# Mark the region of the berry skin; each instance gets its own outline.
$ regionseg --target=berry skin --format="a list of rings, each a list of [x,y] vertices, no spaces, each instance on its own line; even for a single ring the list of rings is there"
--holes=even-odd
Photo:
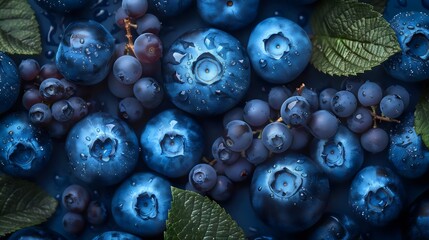
[[[358,107],[354,113],[350,116],[347,119],[347,125],[350,130],[356,133],[361,133],[365,132],[370,129],[373,124],[373,118],[369,109],[364,107]]]
[[[144,111],[142,104],[135,98],[133,97],[123,98],[119,103],[119,111],[120,113],[122,118],[131,122],[135,122],[139,121],[143,117]]]
[[[20,85],[21,87],[20,81],[19,72],[16,65],[10,57],[2,52],[0,52],[0,85],[2,89],[7,89],[7,91],[0,91],[0,114],[4,113],[10,109],[14,104],[17,100],[20,92]]]
[[[324,173],[315,165],[311,159],[301,154],[290,153],[288,154],[275,156],[271,161],[263,163],[257,166],[254,173],[250,188],[250,195],[252,207],[260,218],[268,225],[277,230],[281,231],[292,232],[301,231],[310,227],[318,221],[324,212],[329,196],[330,189],[328,179]]]
[[[285,100],[292,96],[292,92],[287,88],[283,86],[278,86],[271,88],[271,89],[268,96],[268,102],[271,108],[272,108],[275,110],[280,110],[280,109],[282,105]]]
[[[36,79],[36,78],[39,74],[40,70],[40,66],[39,64],[36,60],[32,59],[24,59],[19,65],[19,74],[22,80],[24,81],[28,81],[28,82]]]
[[[65,237],[56,232],[51,231],[51,230],[39,227],[28,227],[17,231],[12,234],[8,239],[9,240],[24,240],[22,239],[32,240],[34,239],[37,240],[41,239],[46,240],[44,239],[51,240],[67,240]]]
[[[79,234],[84,230],[85,226],[85,221],[82,215],[78,213],[71,212],[67,212],[63,217],[62,223],[65,231],[72,234]]]
[[[249,162],[246,158],[240,157],[237,161],[232,164],[227,166],[225,169],[225,174],[231,181],[236,182],[242,182],[250,178],[252,175],[254,169],[254,165]]]
[[[158,36],[152,33],[143,33],[137,37],[134,43],[134,52],[138,60],[144,64],[152,64],[156,62],[162,57],[163,53],[163,48],[161,40]]]
[[[138,18],[144,16],[148,8],[148,1],[146,0],[122,0],[122,7],[127,15],[130,17],[134,18]]]
[[[279,122],[274,122],[265,126],[262,132],[262,141],[266,148],[270,151],[276,153],[281,153],[286,151],[291,145],[293,140],[293,136],[291,132],[287,126],[283,123]]]
[[[346,215],[338,214],[329,214],[325,214],[311,230],[306,239],[311,240],[321,240],[319,239],[332,240],[337,239],[348,240],[357,239],[359,235],[359,227],[357,223],[350,217]]]
[[[325,110],[332,111],[331,103],[333,98],[338,91],[336,89],[332,88],[327,88],[320,92],[319,97],[320,109]]]
[[[329,111],[325,110],[319,110],[317,111],[312,113],[308,120],[308,125],[309,129],[313,136],[319,139],[328,139],[334,136],[336,133],[338,129],[340,122],[334,114]]]
[[[107,211],[106,207],[102,202],[96,201],[91,201],[88,206],[86,214],[86,216],[88,223],[95,225],[100,225],[104,223],[106,221],[107,217]]]
[[[65,208],[70,211],[78,213],[82,213],[87,207],[90,200],[90,196],[87,190],[83,187],[79,185],[74,184],[69,186],[63,191],[62,198],[62,203]]]
[[[134,57],[129,55],[126,55],[119,57],[115,62],[113,66],[113,73],[117,81],[128,85],[133,84],[141,77],[142,73],[142,67],[140,62]]]
[[[170,18],[176,16],[177,16],[182,13],[192,5],[193,1],[191,0],[184,0],[166,1],[152,0],[148,0],[150,13],[151,12],[152,12],[157,16],[163,18]]]
[[[398,217],[404,204],[404,189],[400,178],[388,168],[379,166],[369,166],[362,169],[355,177],[351,184],[349,192],[349,205],[355,214],[370,224],[376,226],[382,226]]]
[[[268,103],[259,99],[253,99],[245,103],[243,118],[250,125],[254,127],[258,127],[262,126],[266,123],[267,123],[270,117],[270,108]]]
[[[204,148],[203,143],[203,130],[197,122],[181,111],[174,109],[165,110],[148,121],[141,135],[140,140],[142,151],[143,159],[149,168],[165,176],[173,178],[187,175],[193,166],[199,163]]]
[[[388,146],[389,142],[389,137],[387,133],[384,129],[378,128],[371,128],[371,129],[361,135],[360,141],[363,148],[367,151],[373,153],[377,153],[382,151]]]
[[[311,113],[310,106],[308,102],[304,97],[300,96],[293,96],[284,101],[284,102],[281,107],[280,112],[283,122],[284,122],[289,125],[299,126],[303,126],[306,125],[308,119]]]
[[[138,34],[142,34],[147,32],[152,33],[156,35],[158,35],[161,28],[161,23],[157,17],[155,15],[151,14],[145,14],[143,17],[139,18],[136,20],[137,28],[136,30]]]
[[[138,237],[129,233],[117,231],[108,231],[96,236],[91,240],[140,240],[142,239]]]
[[[401,52],[397,53],[384,62],[384,66],[387,73],[396,79],[406,82],[414,82],[426,80],[429,76],[429,54],[428,50],[429,42],[428,36],[429,30],[427,23],[429,20],[429,15],[423,12],[403,11],[396,15],[390,20],[390,24],[396,34],[399,44],[401,48]]]
[[[215,160],[222,163],[222,164],[226,164],[229,165],[233,163],[239,158],[240,154],[229,149],[223,137],[219,137],[213,142],[212,147],[212,154]]]
[[[309,63],[312,51],[312,47],[311,42],[307,34],[299,25],[288,19],[280,17],[272,17],[264,20],[257,25],[253,30],[249,38],[247,49],[253,68],[257,74],[270,83],[281,84],[290,82],[300,75]]]
[[[199,14],[204,21],[214,26],[215,27],[231,31],[239,29],[244,27],[250,23],[256,18],[258,11],[259,0],[238,0],[224,1],[202,0],[198,0],[197,5]]]
[[[357,107],[357,100],[353,93],[345,90],[341,90],[343,91],[338,91],[333,97],[331,103],[331,108],[333,112],[334,113],[339,117],[348,117],[352,115],[355,111]]]
[[[73,126],[69,132],[66,141],[65,147],[73,174],[79,179],[90,184],[103,186],[112,185],[118,183],[132,172],[137,163],[139,151],[137,138],[134,132],[125,122],[106,113],[93,113],[84,118]]]
[[[265,146],[262,140],[257,138],[253,139],[252,143],[245,153],[246,153],[246,157],[249,162],[255,165],[257,165],[267,160],[269,156],[269,151]]]
[[[122,230],[144,237],[154,236],[160,234],[165,230],[168,211],[171,206],[172,195],[170,190],[171,186],[168,180],[152,173],[136,173],[124,181],[117,189],[112,199],[112,214],[115,221]]]
[[[397,95],[387,95],[382,98],[382,99],[380,103],[380,110],[383,116],[385,116],[389,118],[396,118],[400,116],[404,111],[405,107],[404,108],[404,103],[401,98]]]
[[[225,126],[225,128],[224,137],[226,145],[226,147],[235,152],[240,152],[246,150],[251,145],[253,138],[253,133],[251,128],[246,122],[239,120],[234,120],[230,122]]]
[[[195,189],[202,192],[206,192],[211,190],[215,185],[217,180],[217,175],[216,171],[213,167],[208,164],[198,164],[194,166],[191,170],[189,174],[189,181]]]
[[[383,97],[383,93],[381,87],[376,83],[369,81],[367,81],[361,85],[358,91],[358,99],[361,104],[366,107],[378,105]]]
[[[31,123],[28,117],[28,114],[24,112],[15,112],[4,115],[0,121],[0,140],[4,142],[1,147],[0,156],[0,170],[4,173],[18,177],[31,177],[35,176],[43,170],[50,159],[53,149],[52,141],[44,130]]]
[[[427,214],[429,210],[429,193],[427,190],[421,194],[411,205],[407,211],[406,218],[406,223],[405,223],[403,239],[429,239],[429,217]]]
[[[410,101],[410,95],[408,91],[403,87],[399,85],[390,85],[385,91],[384,95],[396,95],[400,97],[404,104],[404,109],[407,109]]]
[[[84,85],[93,85],[100,82],[108,75],[112,65],[115,46],[113,37],[104,26],[94,21],[90,20],[89,21],[75,22],[71,23],[65,30],[63,39],[60,43],[56,56],[56,64],[61,74],[68,80],[74,83]]]
[[[230,179],[229,178],[222,175],[218,175],[216,183],[213,189],[208,193],[211,198],[219,202],[228,200],[233,194],[234,186]]]
[[[39,6],[48,11],[53,11],[59,13],[69,13],[77,10],[82,8],[87,5],[92,1],[88,0],[59,0],[55,1],[45,0],[39,0],[35,2],[39,5]]]
[[[48,105],[47,105],[43,103],[35,103],[30,109],[28,113],[29,115],[30,121],[37,124],[48,124],[52,119],[52,114],[51,110]]]
[[[246,53],[240,42],[232,36],[225,32],[212,28],[207,29],[201,29],[188,32],[179,37],[172,45],[164,57],[163,64],[164,86],[169,97],[174,105],[183,110],[192,114],[204,116],[221,114],[229,110],[242,100],[250,85],[250,64]]]
[[[133,89],[134,96],[138,99],[145,108],[153,109],[157,107],[161,104],[164,97],[164,91],[161,85],[154,79],[149,77],[145,77],[140,79],[134,84]]]
[[[353,177],[363,164],[364,158],[364,152],[360,145],[359,138],[352,132],[345,127],[341,125],[338,129],[337,133],[330,139],[319,140],[315,139],[311,146],[311,156],[315,163],[321,167],[321,168],[327,175],[331,181],[340,182],[348,180]]]
[[[390,143],[388,153],[388,159],[393,165],[395,171],[400,175],[407,178],[417,178],[422,176],[429,170],[429,151],[423,144],[421,136],[417,135],[414,126],[414,116],[412,113],[408,113],[401,121],[401,123],[395,125],[392,131],[390,131]]]

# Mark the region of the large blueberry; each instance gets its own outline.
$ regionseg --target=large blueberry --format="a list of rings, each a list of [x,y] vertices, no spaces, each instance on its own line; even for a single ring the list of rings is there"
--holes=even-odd
[[[330,139],[314,139],[311,148],[311,157],[325,172],[328,176],[330,180],[338,182],[347,180],[353,177],[363,164],[364,158],[364,153],[362,148],[360,145],[360,141],[358,137],[346,127],[341,125],[338,129],[337,133]]]
[[[311,240],[321,240],[319,239],[328,240],[351,240],[358,239],[359,233],[359,228],[357,224],[353,219],[346,215],[340,214],[327,214],[329,213],[323,215],[323,216],[311,229],[306,239]]]
[[[63,236],[57,233],[47,229],[39,227],[27,227],[13,233],[8,239],[9,240],[65,240],[67,239]]]
[[[165,176],[174,178],[187,175],[193,166],[200,162],[204,146],[203,141],[203,131],[199,124],[194,120],[179,110],[172,109],[163,111],[148,121],[140,139],[142,149],[143,159],[149,168]]]
[[[65,148],[67,152],[70,166],[74,175],[81,180],[87,183],[104,186],[110,185],[118,183],[131,173],[137,164],[139,153],[138,139],[133,130],[123,121],[106,113],[99,112],[89,115],[74,125],[67,136]]]
[[[198,115],[213,115],[223,113],[235,106],[245,96],[250,84],[250,64],[246,53],[239,41],[227,33],[216,29],[211,28],[209,29],[201,29],[188,32],[177,39],[171,46],[164,58],[164,67],[163,71],[164,77],[164,84],[167,93],[175,105],[179,108],[187,112]]]
[[[264,20],[257,25],[253,30],[249,38],[247,49],[253,68],[260,77],[269,82],[279,84],[287,83],[293,81],[297,76],[301,74],[309,63],[312,51],[312,47],[311,42],[307,34],[299,25],[288,19],[281,17],[272,17]]]
[[[53,149],[52,142],[48,134],[40,128],[31,123],[26,112],[17,112],[15,113],[10,113],[2,118],[0,121],[0,139],[1,143],[0,150],[0,168],[3,172],[14,176],[23,177],[30,177],[34,176],[42,170],[50,159]]]
[[[429,239],[429,191],[426,191],[420,195],[411,205],[407,212],[407,216],[404,230],[404,234],[403,239]]]
[[[328,200],[330,191],[329,182],[327,177],[321,169],[314,164],[313,160],[302,154],[291,153],[284,155],[279,155],[275,157],[270,161],[259,164],[254,173],[250,188],[250,194],[252,207],[263,221],[272,227],[280,231],[300,231],[308,228],[317,222],[322,215]]]
[[[141,236],[152,236],[160,234],[165,230],[168,211],[171,206],[172,195],[170,190],[171,186],[169,181],[157,175],[147,172],[149,173],[136,173],[122,183],[116,191],[112,199],[112,214],[116,223],[125,231]]]
[[[86,5],[91,1],[89,0],[54,0],[56,1],[48,0],[38,0],[36,1],[35,1],[39,6],[48,11],[52,11],[60,13],[68,13],[75,10],[83,8]]]
[[[349,194],[349,205],[356,215],[360,217],[372,225],[378,226],[382,226],[398,217],[404,204],[404,189],[400,178],[388,168],[379,166],[369,166],[362,169],[355,177],[350,187]]]
[[[388,159],[393,165],[397,173],[408,178],[416,178],[420,177],[428,171],[429,165],[429,151],[423,144],[421,136],[417,135],[414,126],[414,114],[411,112],[404,116],[400,124],[396,124],[392,131],[390,131],[390,142]]]
[[[401,12],[395,16],[390,20],[390,24],[396,34],[399,44],[401,48],[401,52],[397,53],[384,62],[384,66],[387,72],[394,78],[407,82],[423,81],[429,78],[429,15],[423,12]]]
[[[212,25],[219,28],[229,30],[236,30],[242,28],[252,22],[255,18],[258,12],[259,0],[197,0],[197,5],[199,14],[203,20]]]
[[[85,21],[74,22],[67,26],[64,33],[56,55],[56,64],[58,69],[66,79],[75,83],[83,85],[93,85],[100,82],[108,75],[112,64],[115,46],[115,39],[107,30],[104,26],[94,21],[91,20]]]
[[[108,231],[94,237],[92,240],[141,240],[141,238],[125,232],[115,231]]]
[[[150,11],[155,13],[155,15],[161,18],[177,16],[190,7],[193,1],[194,0],[161,0],[163,1],[157,0],[148,0],[149,7]]]
[[[1,101],[0,108],[0,114],[5,112],[9,110],[14,104],[17,100],[20,92],[20,79],[17,67],[13,61],[9,56],[2,52],[0,52],[0,103]]]

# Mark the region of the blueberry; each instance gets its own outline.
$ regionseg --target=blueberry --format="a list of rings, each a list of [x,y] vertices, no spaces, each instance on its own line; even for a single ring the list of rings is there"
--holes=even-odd
[[[218,202],[227,200],[233,195],[234,185],[229,178],[222,175],[218,175],[216,183],[214,187],[209,193],[210,197]]]
[[[86,216],[88,223],[95,225],[100,225],[102,224],[106,221],[107,217],[107,210],[105,204],[99,201],[91,201],[88,206]]]
[[[193,0],[184,0],[166,1],[152,0],[148,0],[150,13],[151,12],[155,13],[156,16],[163,18],[176,16],[182,13],[191,6]]]
[[[94,237],[92,240],[141,240],[141,238],[125,232],[115,231],[108,231]]]
[[[332,111],[331,103],[333,98],[338,91],[336,89],[332,88],[327,88],[320,92],[319,97],[320,109],[325,110]]]
[[[273,83],[279,84],[291,82],[299,75],[303,72],[310,60],[312,49],[311,42],[307,34],[299,25],[288,19],[281,17],[272,17],[264,20],[257,25],[253,30],[249,38],[247,50],[253,67],[257,74],[267,81]]]
[[[149,168],[167,177],[178,177],[187,175],[191,168],[197,164],[201,160],[203,149],[203,133],[202,129],[197,122],[184,113],[178,110],[172,109],[163,111],[148,121],[141,135],[140,140],[142,151],[143,159]]]
[[[94,21],[91,20],[87,21],[74,22],[67,26],[63,35],[64,35],[59,45],[56,57],[56,64],[58,69],[65,78],[74,83],[84,85],[93,85],[100,82],[108,75],[112,65],[115,46],[114,43],[114,37],[107,30],[104,26]]]
[[[63,217],[62,223],[63,223],[64,230],[69,233],[74,234],[76,235],[81,233],[84,230],[85,226],[85,221],[82,215],[78,213],[71,212],[67,212]]]
[[[216,184],[217,179],[217,175],[216,171],[212,166],[208,164],[202,163],[203,164],[198,164],[194,166],[191,170],[189,174],[189,181],[196,190],[204,192],[210,191]]]
[[[429,76],[429,53],[428,49],[429,45],[429,30],[428,26],[429,20],[429,15],[423,12],[404,11],[399,13],[390,20],[390,24],[395,32],[402,51],[394,55],[384,62],[384,66],[388,74],[399,80],[407,82],[413,82],[426,80]]]
[[[259,0],[231,0],[227,1],[205,0],[197,0],[197,5],[199,14],[204,21],[216,27],[223,29],[230,30],[230,31],[239,29],[244,27],[253,21],[256,17],[258,10]]]
[[[340,214],[324,214],[324,215],[315,226],[312,227],[307,237],[308,240],[318,240],[322,239],[327,240],[334,240],[338,239],[345,240],[349,240],[358,239],[359,233],[359,228],[357,224],[353,219],[346,215]]]
[[[7,91],[0,91],[0,102],[2,103],[0,106],[0,114],[4,113],[10,109],[14,104],[17,100],[20,92],[20,80],[19,73],[17,67],[13,61],[9,56],[2,52],[0,52],[0,86]]]
[[[65,208],[70,211],[80,213],[78,212],[83,212],[86,208],[87,207],[90,200],[90,196],[87,190],[83,187],[79,185],[75,184],[69,186],[63,191],[62,198],[62,203]]]
[[[39,227],[28,227],[17,231],[12,234],[8,239],[9,240],[22,240],[26,239],[27,240],[65,240],[67,239],[63,236],[57,233],[47,229]]]
[[[240,154],[229,149],[223,137],[219,137],[213,142],[212,147],[212,154],[215,160],[222,163],[223,164],[228,164],[228,165],[233,163],[239,158]]]
[[[315,163],[320,166],[323,171],[327,174],[330,180],[338,182],[346,181],[353,177],[363,164],[364,158],[364,153],[362,147],[361,149],[359,138],[347,128],[341,125],[338,129],[337,133],[330,139],[315,139],[311,146],[311,156]]]
[[[168,211],[171,206],[172,195],[170,190],[171,184],[165,179],[157,175],[150,173],[136,173],[126,180],[118,187],[112,199],[112,214],[116,223],[118,224],[120,228],[128,232],[141,236],[152,236],[160,234],[165,230]]]
[[[55,1],[45,0],[37,0],[36,2],[39,6],[48,11],[53,11],[59,13],[68,13],[82,8],[90,2],[92,1],[88,0],[59,0]]]
[[[50,160],[53,149],[52,142],[47,133],[40,128],[31,123],[28,117],[28,114],[24,112],[17,112],[13,113],[10,113],[2,117],[0,121],[0,139],[2,143],[0,150],[0,168],[3,172],[14,176],[23,177],[30,177],[34,176],[44,169],[49,160]]]
[[[133,171],[137,163],[139,151],[137,138],[134,132],[125,122],[106,113],[99,112],[89,115],[74,125],[67,137],[65,147],[72,172],[77,178],[87,183],[104,186],[118,183]]]
[[[224,131],[225,129],[223,136],[225,140],[226,146],[226,147],[235,152],[239,152],[244,151],[250,146],[253,140],[253,133],[251,128],[246,122],[239,120],[233,120],[226,125]]]
[[[406,216],[406,220],[403,239],[429,239],[429,218],[428,214],[429,208],[429,192],[425,191],[413,202],[407,212]]]
[[[357,107],[357,100],[355,96],[352,92],[344,90],[343,90],[336,92],[332,99],[331,104],[331,108],[333,112],[334,113],[339,117],[348,117],[352,115],[355,111]]]
[[[211,28],[209,29],[201,29],[188,32],[179,37],[171,46],[164,58],[163,65],[164,85],[167,93],[175,105],[179,108],[190,113],[203,116],[220,114],[225,112],[235,106],[245,96],[250,84],[250,67],[248,58],[246,52],[239,41],[227,33],[216,29]]]
[[[379,226],[383,226],[398,217],[405,202],[404,189],[400,178],[388,168],[379,166],[369,166],[362,169],[355,177],[350,187],[349,194],[349,205],[356,215],[372,225]]]
[[[390,133],[390,143],[388,153],[388,158],[399,175],[409,178],[417,178],[423,176],[428,171],[429,165],[429,151],[423,144],[421,136],[417,135],[414,126],[414,116],[412,113],[408,113],[401,121],[401,123],[395,125],[395,126]]]
[[[293,97],[289,97],[286,101],[285,100],[281,107],[280,112],[283,122],[289,125],[299,126],[301,125],[305,125],[311,113],[310,106],[308,102],[304,97],[300,96],[291,96]]]
[[[248,161],[247,160],[246,158],[242,157],[232,164],[227,166],[225,169],[225,174],[231,181],[236,182],[242,182],[250,178],[251,177],[254,170],[254,165]]]
[[[308,228],[317,222],[323,214],[328,200],[330,190],[328,178],[313,162],[314,161],[302,154],[290,153],[288,154],[275,156],[271,161],[259,164],[254,173],[250,188],[251,205],[261,219],[270,226],[277,230],[290,232],[303,230]]]

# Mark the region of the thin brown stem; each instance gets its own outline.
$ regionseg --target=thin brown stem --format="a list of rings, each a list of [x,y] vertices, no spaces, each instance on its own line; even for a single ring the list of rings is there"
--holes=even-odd
[[[301,87],[296,88],[297,94],[301,96],[303,89],[304,91],[305,85],[303,82],[300,86]]]
[[[386,117],[377,115],[376,111],[376,107],[375,106],[371,106],[371,114],[373,118],[373,128],[376,128],[377,126],[376,120],[377,122],[377,120],[381,121],[390,122],[400,123],[400,121],[396,119]]]
[[[133,37],[131,31],[132,26],[133,24],[131,23],[129,18],[125,18],[124,20],[126,33],[126,36],[128,40],[128,42],[125,47],[127,56],[128,55],[132,53],[133,55],[134,53],[134,45]]]

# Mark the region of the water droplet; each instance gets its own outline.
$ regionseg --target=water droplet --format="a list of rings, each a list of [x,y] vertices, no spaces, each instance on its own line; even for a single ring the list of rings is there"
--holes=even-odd
[[[265,68],[267,65],[267,64],[266,60],[262,59],[261,60],[260,58],[259,63],[261,67],[261,68]]]

